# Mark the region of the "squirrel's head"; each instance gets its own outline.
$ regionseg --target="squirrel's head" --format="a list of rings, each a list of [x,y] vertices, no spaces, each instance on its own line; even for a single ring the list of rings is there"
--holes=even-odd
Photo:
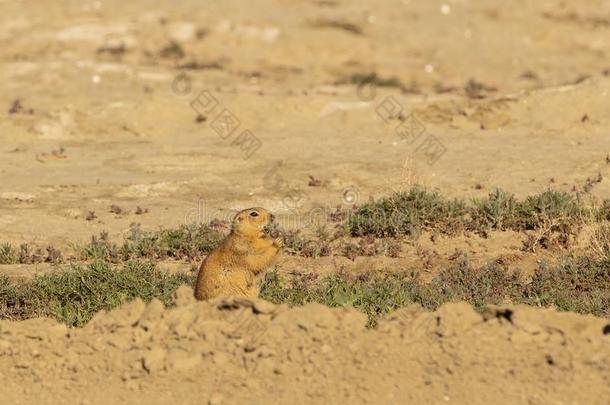
[[[270,212],[263,208],[259,207],[255,207],[240,211],[233,219],[232,230],[235,233],[245,235],[250,235],[258,237],[264,237],[264,228],[272,223],[274,216]]]

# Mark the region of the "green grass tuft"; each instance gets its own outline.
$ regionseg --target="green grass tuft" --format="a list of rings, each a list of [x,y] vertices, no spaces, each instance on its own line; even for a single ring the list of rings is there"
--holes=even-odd
[[[0,245],[0,264],[14,264],[19,263],[19,255],[13,246],[9,243],[4,243]]]

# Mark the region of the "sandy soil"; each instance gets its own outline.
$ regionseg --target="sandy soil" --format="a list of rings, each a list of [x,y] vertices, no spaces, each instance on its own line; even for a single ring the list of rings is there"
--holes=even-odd
[[[588,183],[591,198],[610,198],[610,2],[601,0],[565,1],[415,0],[356,0],[158,1],[0,1],[0,198],[0,240],[63,247],[105,230],[119,240],[134,222],[149,230],[229,216],[246,206],[264,206],[275,212],[286,227],[305,228],[323,218],[322,212],[421,184],[458,197],[482,196],[499,186],[521,197],[548,188],[582,191]],[[517,308],[514,322],[493,319],[486,322],[463,306],[448,307],[435,314],[406,314],[408,322],[388,321],[379,331],[364,331],[360,314],[311,307],[261,316],[269,327],[269,348],[243,353],[243,342],[225,336],[228,313],[202,304],[159,315],[148,332],[132,323],[140,318],[141,304],[134,304],[115,317],[108,315],[81,331],[69,331],[39,319],[18,324],[0,323],[0,377],[5,381],[2,396],[16,402],[55,403],[66,396],[98,403],[111,391],[118,401],[160,403],[178,398],[188,402],[292,401],[296,397],[321,403],[351,397],[358,402],[464,402],[475,393],[478,400],[511,403],[600,403],[608,393],[608,344],[599,319]],[[500,232],[487,239],[462,237],[432,242],[425,236],[396,259],[284,258],[278,264],[280,271],[298,266],[310,271],[391,269],[432,260],[441,267],[458,248],[480,261],[506,255],[526,268],[553,257],[553,252],[523,253],[521,235]],[[49,265],[0,267],[2,274],[21,276],[49,270]],[[376,72],[379,85],[349,83],[350,76]],[[161,316],[182,318],[181,332],[174,334]],[[435,319],[449,319],[449,332],[435,333]],[[413,332],[415,318],[429,326]],[[190,264],[167,264],[167,268],[189,268]],[[316,326],[317,318],[326,319],[331,326]],[[310,176],[320,180],[319,186],[309,186]],[[111,204],[123,209],[119,214],[110,212]],[[250,373],[252,362],[262,367]]]
[[[83,240],[103,229],[118,237],[134,222],[152,228],[231,214],[225,211],[260,204],[282,215],[295,208],[306,225],[311,208],[363,201],[418,182],[458,196],[484,195],[497,186],[522,196],[552,186],[568,190],[582,187],[588,178],[610,171],[605,159],[610,150],[608,101],[610,89],[608,44],[610,3],[584,0],[576,7],[560,1],[499,3],[484,1],[423,2],[407,1],[351,2],[258,1],[246,7],[239,1],[215,2],[204,7],[195,1],[32,2],[2,1],[0,101],[7,113],[0,122],[1,150],[0,224],[4,239],[56,242]],[[383,78],[397,77],[406,89],[335,84],[352,74],[373,71]],[[463,89],[470,78],[496,90],[483,99],[466,98]],[[426,132],[398,129],[400,120],[383,120],[401,109],[404,118],[413,113]],[[226,109],[241,123],[232,135],[215,120]],[[610,183],[605,179],[592,190],[596,196],[610,196]],[[333,21],[353,24],[362,31],[358,34],[332,25]],[[309,174],[326,182],[322,187],[308,187]],[[171,40],[179,44],[183,57],[166,50]],[[108,211],[113,203],[129,213],[117,216]],[[239,138],[246,129],[256,138]],[[137,205],[150,211],[136,216]],[[443,145],[439,150],[429,143],[436,139]],[[195,122],[199,110],[206,121]],[[97,218],[86,221],[91,210]],[[22,108],[12,108],[18,99]]]
[[[84,329],[72,330],[44,318],[21,322],[0,321],[0,376],[3,382],[2,395],[6,403],[63,403],[68,397],[70,403],[104,404],[111,400],[116,404],[210,403],[336,403],[347,400],[351,403],[390,404],[452,403],[605,404],[610,393],[610,323],[593,317],[523,307],[490,309],[482,316],[466,304],[449,304],[430,314],[415,306],[397,311],[374,330],[365,329],[365,316],[353,309],[334,309],[312,304],[296,309],[275,306],[263,301],[224,301],[209,303],[194,302],[191,288],[183,287],[178,293],[179,307],[166,311],[158,300],[146,305],[139,300],[109,313],[99,313]]]

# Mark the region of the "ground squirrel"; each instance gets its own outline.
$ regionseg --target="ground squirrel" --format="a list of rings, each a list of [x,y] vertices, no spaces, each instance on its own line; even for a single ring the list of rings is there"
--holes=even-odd
[[[195,288],[195,297],[200,300],[209,299],[220,296],[236,296],[254,298],[258,296],[264,270],[272,261],[278,253],[283,243],[282,238],[268,239],[264,232],[264,228],[272,223],[274,216],[263,208],[256,207],[241,211],[234,217],[231,232],[217,249],[211,252],[203,262],[200,268]]]

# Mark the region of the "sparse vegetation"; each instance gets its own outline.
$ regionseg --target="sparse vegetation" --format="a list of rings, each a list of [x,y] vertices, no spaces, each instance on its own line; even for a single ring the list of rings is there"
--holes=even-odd
[[[599,219],[602,220],[610,221],[610,199],[605,199],[602,204],[602,205],[599,210]]]
[[[145,214],[149,212],[149,209],[147,208],[143,208],[139,206],[137,206],[135,212],[136,215],[141,215]]]
[[[0,264],[14,264],[19,262],[19,256],[17,252],[14,248],[10,243],[3,243],[0,247]]]
[[[532,248],[537,245],[548,247],[555,243],[566,246],[585,221],[603,216],[603,206],[597,215],[594,208],[587,207],[579,197],[568,193],[550,190],[519,201],[511,194],[498,189],[491,193],[485,199],[476,199],[469,203],[462,200],[445,198],[438,193],[416,187],[407,192],[399,192],[375,202],[365,204],[354,212],[348,219],[346,226],[352,236],[372,235],[379,236],[395,236],[404,235],[415,239],[424,230],[433,230],[440,233],[452,235],[462,231],[472,231],[487,237],[491,230],[540,231],[536,236],[532,236]]]
[[[171,229],[148,232],[143,231],[138,227],[132,227],[122,243],[116,243],[111,241],[107,232],[103,232],[98,235],[94,235],[87,244],[72,244],[73,258],[80,261],[88,261],[99,260],[114,263],[137,259],[179,259],[198,260],[219,245],[225,235],[211,224],[207,225],[192,224],[188,226],[183,225],[175,229]],[[16,264],[49,263],[58,264],[65,261],[64,255],[53,246],[49,246],[45,249],[35,248],[27,244],[23,244],[17,249],[10,244],[5,243],[0,245],[0,264]]]
[[[361,238],[355,243],[348,241],[343,243],[343,255],[353,260],[358,256],[381,256],[398,257],[401,251],[401,245],[399,241],[391,238],[376,238],[372,235],[368,235]]]
[[[292,255],[314,258],[331,255],[333,252],[333,246],[330,244],[336,239],[327,233],[326,228],[319,228],[314,236],[307,237],[301,234],[298,230],[285,232],[283,234],[286,252]]]
[[[525,233],[523,250],[533,252],[538,248],[569,247],[585,223],[610,221],[610,199],[595,205],[586,204],[578,195],[550,190],[518,200],[511,194],[499,189],[492,192],[486,197],[470,201],[448,198],[435,191],[430,191],[417,186],[408,191],[396,193],[350,210],[337,209],[327,214],[328,224],[309,234],[298,231],[280,231],[277,226],[269,230],[276,237],[283,233],[286,254],[313,258],[338,254],[348,257],[384,255],[398,257],[401,246],[400,238],[405,237],[416,240],[423,231],[430,231],[437,235],[455,236],[463,232],[472,232],[488,238],[492,231],[512,230]],[[70,258],[83,261],[102,260],[115,263],[136,259],[178,259],[199,260],[219,244],[228,228],[213,221],[208,224],[183,225],[178,228],[144,232],[137,226],[133,226],[123,241],[113,243],[106,232],[93,236],[89,243],[72,245],[73,255],[50,246],[43,249],[24,244],[17,248],[7,244],[0,244],[0,264],[58,263]],[[126,211],[113,204],[109,210],[116,215],[121,215]],[[149,210],[137,206],[134,214],[143,215]],[[92,211],[87,219],[96,218]],[[333,229],[326,229],[329,224]]]
[[[318,19],[310,22],[309,21],[309,25],[316,28],[329,28],[342,30],[355,35],[363,35],[363,30],[360,26],[350,22],[344,20],[322,19]]]
[[[185,274],[171,275],[156,268],[154,264],[130,261],[125,263],[119,268],[103,262],[95,262],[86,267],[77,266],[69,270],[35,277],[30,283],[13,283],[4,277],[0,277],[0,319],[23,319],[43,316],[52,317],[71,326],[81,326],[88,322],[97,311],[109,310],[137,297],[147,301],[156,298],[170,306],[173,302],[173,295],[177,287],[185,283],[190,284],[194,282],[193,277]]]
[[[370,325],[375,325],[380,316],[412,303],[417,303],[428,309],[434,309],[446,302],[455,301],[467,301],[479,309],[489,304],[499,305],[509,303],[549,307],[553,306],[560,310],[606,316],[610,316],[610,259],[598,260],[584,257],[576,258],[568,257],[556,266],[541,265],[527,281],[519,272],[510,272],[506,266],[496,262],[477,268],[464,259],[443,270],[429,282],[422,281],[417,272],[382,273],[378,272],[357,275],[338,273],[321,278],[314,274],[291,275],[288,279],[275,272],[267,273],[260,296],[275,303],[285,303],[292,306],[315,302],[334,307],[350,305],[368,314]],[[119,266],[97,261],[87,266],[74,266],[69,270],[35,277],[30,283],[14,283],[0,276],[0,319],[23,319],[40,316],[53,317],[72,326],[82,326],[98,311],[111,309],[137,297],[146,301],[157,298],[167,305],[172,305],[174,292],[180,284],[193,285],[195,276],[191,274],[170,274],[158,269],[151,262],[129,261]]]
[[[384,87],[403,88],[404,84],[400,80],[400,79],[394,76],[388,77],[384,77],[380,76],[375,72],[371,72],[367,73],[355,73],[341,78],[334,83],[340,85],[346,84],[361,85],[369,85],[377,87]]]
[[[417,303],[428,309],[435,309],[444,303],[452,301],[466,301],[478,308],[491,304],[498,305],[508,303],[549,307],[553,306],[562,311],[572,311],[603,316],[610,316],[610,260],[597,261],[585,258],[567,258],[558,266],[540,265],[530,280],[526,280],[517,272],[511,272],[502,264],[492,263],[477,269],[464,260],[442,271],[429,283],[422,282],[416,273],[371,274],[355,276],[344,273],[331,275],[320,280],[304,275],[287,282],[277,273],[268,273],[261,293],[261,297],[276,303],[286,303],[290,305],[302,305],[312,301],[333,307],[351,305],[367,314],[371,325],[375,324],[379,317],[408,304]]]
[[[111,242],[107,233],[103,233],[98,236],[94,236],[89,243],[75,248],[78,260],[102,260],[115,263],[138,258],[157,259],[171,258],[176,259],[197,259],[214,249],[222,240],[223,234],[209,225],[202,225],[194,224],[189,226],[183,225],[176,229],[161,230],[154,232],[145,232],[137,227],[132,227],[121,245]]]
[[[592,233],[589,240],[589,248],[592,252],[594,258],[601,260],[610,260],[610,224],[603,224],[597,228]]]
[[[20,245],[18,250],[9,243],[0,244],[0,264],[23,264],[44,263],[44,262],[56,264],[63,262],[63,257],[61,252],[52,246],[47,246],[46,249],[39,248],[35,248],[26,243]]]
[[[415,187],[407,192],[399,192],[375,202],[368,203],[357,209],[348,219],[346,225],[352,236],[373,235],[379,237],[405,235],[416,239],[422,230],[434,228],[444,233],[453,234],[463,228],[464,218],[468,212],[465,202],[455,199],[446,199],[437,192],[431,192],[419,187]]]
[[[473,205],[471,209],[471,220],[470,229],[484,236],[488,236],[491,230],[504,230],[512,228],[515,218],[515,214],[517,203],[516,198],[511,194],[498,189],[489,194],[487,198],[473,200]]]
[[[589,214],[587,209],[582,201],[576,196],[563,192],[549,190],[537,195],[529,196],[522,202],[516,204],[515,217],[514,222],[511,227],[516,230],[531,230],[553,226],[564,229],[572,227],[577,222]]]
[[[110,206],[109,211],[111,213],[118,215],[120,215],[124,213],[124,210],[119,206],[114,204]]]
[[[428,295],[440,297],[440,302],[455,301],[466,301],[479,308],[489,304],[499,305],[505,302],[519,302],[519,296],[525,285],[519,273],[509,271],[508,267],[492,262],[480,268],[475,268],[466,259],[462,259],[453,266],[440,272],[427,287],[432,291]],[[430,305],[424,301],[422,304]]]
[[[168,44],[159,51],[159,55],[161,58],[180,59],[185,57],[186,53],[183,48],[178,42],[174,41],[170,41]]]
[[[591,217],[591,213],[579,199],[569,194],[555,191],[548,191],[541,194],[527,197],[523,202],[517,205],[515,223],[512,228],[519,231],[532,230],[524,244],[525,251],[534,251],[538,245],[546,248],[556,245],[568,247],[580,229],[585,219]]]
[[[468,80],[468,81],[464,87],[464,91],[468,97],[477,99],[480,98],[484,98],[485,93],[493,92],[497,91],[497,88],[490,86],[484,84],[472,78]]]
[[[104,46],[97,48],[96,53],[99,55],[106,55],[112,57],[113,59],[120,60],[124,55],[127,51],[127,46],[123,43],[115,43],[117,44],[112,44]]]
[[[523,287],[518,302],[538,306],[554,306],[562,311],[571,311],[581,313],[590,313],[600,316],[610,316],[610,260],[596,260],[583,257],[581,258],[572,258],[565,261],[559,266],[552,266],[542,265],[535,273],[530,283]]]

